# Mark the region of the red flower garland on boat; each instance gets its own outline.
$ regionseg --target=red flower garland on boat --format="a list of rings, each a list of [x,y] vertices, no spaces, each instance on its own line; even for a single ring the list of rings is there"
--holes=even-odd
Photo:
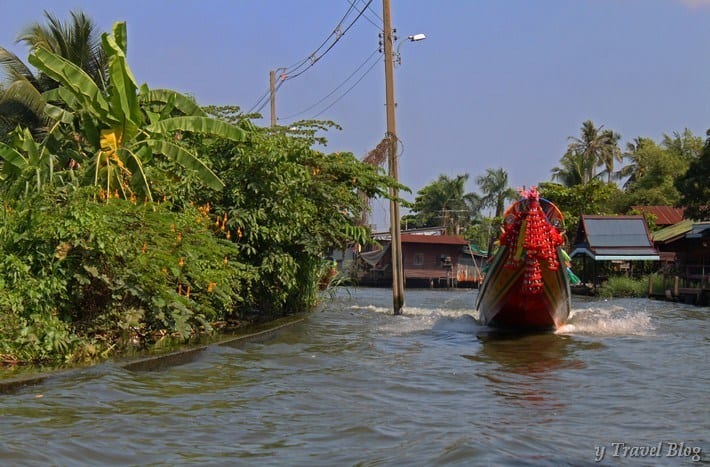
[[[545,262],[547,269],[555,271],[559,268],[559,262],[557,256],[557,247],[563,244],[563,238],[555,227],[548,220],[540,205],[538,189],[534,187],[529,190],[521,190],[522,200],[516,204],[516,208],[505,220],[506,225],[500,237],[500,244],[507,247],[505,267],[510,268],[518,268],[524,260],[523,294],[532,295],[542,293],[543,287],[541,263]]]

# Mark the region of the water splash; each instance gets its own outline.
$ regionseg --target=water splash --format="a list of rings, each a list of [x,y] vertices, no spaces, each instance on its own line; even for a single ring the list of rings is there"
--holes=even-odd
[[[599,308],[573,309],[568,322],[557,330],[557,334],[613,336],[630,335],[647,335],[654,330],[650,315],[645,311],[630,310],[619,306],[611,306],[607,308]]]
[[[380,326],[380,330],[392,334],[404,334],[413,333],[435,329],[456,332],[473,332],[478,326],[471,314],[471,310],[466,310],[451,308],[436,308],[408,306],[405,305],[402,310],[402,314],[395,319],[387,321]],[[392,315],[392,308],[373,305],[360,306],[356,305],[349,307],[350,310],[371,312],[384,315]]]

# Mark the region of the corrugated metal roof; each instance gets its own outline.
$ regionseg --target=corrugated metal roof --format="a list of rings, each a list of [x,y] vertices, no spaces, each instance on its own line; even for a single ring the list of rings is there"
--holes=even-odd
[[[710,222],[701,222],[693,224],[692,231],[688,235],[688,237],[693,238],[702,238],[710,235]]]
[[[619,248],[628,247],[653,247],[643,216],[582,216],[583,227],[586,234],[586,239],[591,248],[615,247]]]
[[[405,234],[401,234],[401,243],[431,244],[460,245],[468,245],[467,241],[461,237],[450,235],[425,235]]]
[[[667,206],[632,206],[632,209],[644,213],[648,213],[655,216],[655,224],[659,226],[667,226],[679,223],[684,219],[684,208],[678,208]]]

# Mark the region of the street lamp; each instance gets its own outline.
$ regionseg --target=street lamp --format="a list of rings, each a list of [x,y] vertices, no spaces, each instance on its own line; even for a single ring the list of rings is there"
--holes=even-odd
[[[418,33],[418,34],[408,36],[406,40],[413,42],[420,41],[426,39],[426,35],[422,33]],[[401,47],[404,42],[400,42],[398,45],[396,52],[396,60],[398,65],[401,65],[402,61],[401,60],[401,56],[399,51]]]
[[[398,182],[398,164],[397,157],[398,140],[396,132],[394,89],[394,60],[393,47],[395,39],[391,25],[391,13],[390,0],[383,0],[383,37],[385,72],[386,102],[388,150],[388,175]],[[391,241],[390,245],[392,257],[393,293],[393,310],[395,315],[400,315],[404,302],[404,281],[401,242],[401,236],[399,194],[398,188],[394,187],[389,189],[390,199],[390,217]],[[426,38],[425,34],[417,34],[407,37],[411,41],[418,41]],[[399,53],[400,43],[397,49],[397,56]]]

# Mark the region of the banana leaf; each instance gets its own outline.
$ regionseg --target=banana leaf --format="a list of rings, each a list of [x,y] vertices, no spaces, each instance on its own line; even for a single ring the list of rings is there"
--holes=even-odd
[[[149,131],[157,133],[164,133],[174,131],[181,131],[194,132],[229,139],[233,141],[245,141],[247,138],[247,133],[243,130],[235,126],[225,122],[208,117],[202,117],[187,116],[183,117],[175,117],[159,121],[148,126]]]
[[[218,190],[224,187],[224,184],[214,172],[208,167],[196,156],[184,148],[174,143],[164,140],[150,139],[143,142],[151,148],[154,153],[162,154],[183,167],[195,171],[205,185],[211,188]]]
[[[208,115],[190,98],[173,90],[163,89],[156,89],[154,90],[150,90],[142,91],[139,97],[141,102],[147,104],[155,103],[166,104],[170,102],[176,109],[187,116],[196,116],[205,117]]]
[[[79,67],[65,59],[39,46],[30,54],[28,59],[30,63],[69,90],[79,100],[86,110],[91,112],[97,117],[105,121],[112,121],[116,123],[114,118],[110,114],[110,109],[108,103],[104,98],[97,84]]]

